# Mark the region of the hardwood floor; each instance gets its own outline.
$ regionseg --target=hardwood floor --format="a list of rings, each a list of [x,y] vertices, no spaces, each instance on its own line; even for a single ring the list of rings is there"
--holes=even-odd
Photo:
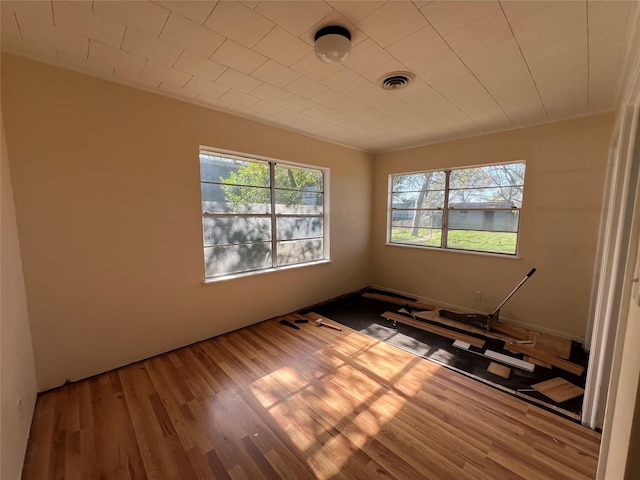
[[[298,479],[457,479],[492,480],[513,479],[587,479],[595,476],[600,435],[579,425],[444,368],[344,327],[342,332],[303,323],[296,331],[271,320],[42,394],[38,400],[22,479],[66,479]]]

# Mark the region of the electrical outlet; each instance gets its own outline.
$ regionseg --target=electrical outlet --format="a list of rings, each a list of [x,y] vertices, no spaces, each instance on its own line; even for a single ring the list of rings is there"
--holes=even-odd
[[[481,301],[482,299],[482,292],[480,291],[475,291],[475,295],[474,297],[475,301]]]

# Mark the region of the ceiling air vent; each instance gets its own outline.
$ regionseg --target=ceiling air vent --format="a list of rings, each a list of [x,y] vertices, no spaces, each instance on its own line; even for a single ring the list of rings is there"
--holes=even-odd
[[[383,89],[388,90],[396,90],[404,88],[412,81],[414,80],[415,76],[413,73],[406,71],[401,71],[397,72],[393,72],[385,75],[379,79],[379,84]]]

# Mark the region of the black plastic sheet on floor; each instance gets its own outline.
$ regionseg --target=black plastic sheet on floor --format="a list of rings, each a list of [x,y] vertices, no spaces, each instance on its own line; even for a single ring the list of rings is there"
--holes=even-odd
[[[559,404],[531,388],[533,384],[560,377],[584,389],[586,374],[577,376],[555,367],[547,368],[536,365],[533,373],[511,366],[511,376],[506,379],[491,373],[487,369],[492,360],[482,354],[486,350],[492,350],[521,359],[522,355],[515,355],[503,350],[504,341],[448,327],[452,330],[486,340],[486,346],[482,349],[471,346],[467,351],[453,346],[453,340],[403,324],[393,325],[393,321],[380,316],[387,311],[398,312],[403,306],[364,297],[359,293],[343,297],[308,310],[313,311],[360,332],[437,363],[512,394],[537,405],[577,421],[581,419],[582,396]],[[570,361],[583,366],[587,365],[587,354],[578,343],[573,342]],[[440,324],[418,319],[436,325]]]

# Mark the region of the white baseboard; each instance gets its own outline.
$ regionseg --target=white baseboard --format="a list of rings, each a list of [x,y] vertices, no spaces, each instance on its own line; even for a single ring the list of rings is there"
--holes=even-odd
[[[406,292],[378,285],[371,285],[372,288],[397,294],[416,299],[416,300],[442,308],[455,310],[464,313],[480,313],[487,314],[490,312],[481,312],[469,308],[451,304],[436,299],[420,296],[410,292]],[[535,324],[510,319],[506,317],[500,316],[500,322],[517,326],[543,333],[576,341],[583,345],[585,341],[584,337],[579,337],[574,335]]]

